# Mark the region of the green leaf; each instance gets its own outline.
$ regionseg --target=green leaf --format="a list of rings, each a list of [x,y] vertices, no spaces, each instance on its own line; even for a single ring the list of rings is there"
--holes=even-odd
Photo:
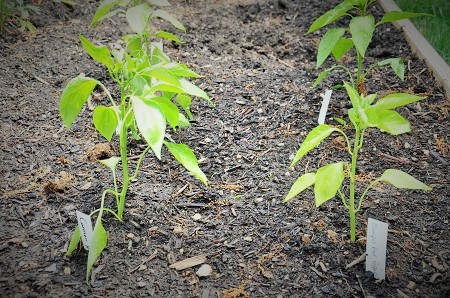
[[[178,94],[176,98],[177,103],[180,105],[188,116],[189,118],[189,120],[193,120],[193,116],[190,110],[191,100],[192,102],[191,97],[183,94]]]
[[[378,100],[372,107],[378,110],[387,109],[395,109],[395,108],[419,101],[426,98],[427,97],[422,97],[411,94],[405,93],[394,93],[386,96]]]
[[[338,129],[330,126],[326,124],[320,124],[310,131],[301,145],[294,158],[291,163],[290,167],[294,166],[303,156],[320,144],[322,140],[329,136],[333,131],[338,131]]]
[[[349,26],[350,32],[352,36],[352,40],[357,50],[363,58],[367,49],[367,48],[372,40],[373,33],[375,29],[375,19],[371,14],[366,16],[354,17],[350,22]]]
[[[176,76],[181,77],[185,77],[199,78],[203,77],[199,75],[190,69],[185,65],[181,63],[175,62],[171,62],[166,64],[163,67],[165,68],[171,73]]]
[[[136,96],[131,96],[131,100],[136,121],[139,131],[150,146],[159,160],[161,157],[161,150],[164,139],[166,127],[166,120],[163,114],[156,104]]]
[[[381,110],[376,112],[378,119],[374,126],[378,127],[378,128],[385,131],[390,134],[395,135],[399,135],[411,131],[410,123],[402,116],[398,112],[391,110]],[[374,124],[374,120],[369,117],[369,122]]]
[[[178,78],[173,75],[163,67],[161,66],[154,66],[145,70],[140,74],[143,76],[147,76],[152,77],[158,79],[158,80],[173,86],[182,87],[182,83],[181,83],[179,78]]]
[[[79,36],[83,47],[90,56],[95,60],[101,63],[107,67],[108,69],[112,69],[114,66],[114,61],[109,50],[106,46],[96,46],[87,39],[82,35]]]
[[[69,129],[80,112],[84,104],[85,104],[96,85],[99,83],[97,80],[87,77],[81,76],[77,76],[70,81],[66,86],[62,92],[60,99],[60,103],[59,110],[61,117],[65,124]]]
[[[339,18],[343,16],[350,10],[355,7],[350,3],[344,2],[343,2],[338,5],[332,9],[328,11],[321,16],[315,20],[309,29],[306,34],[312,33],[320,28],[325,26],[329,24]]]
[[[107,233],[102,224],[100,216],[96,222],[93,233],[91,243],[89,250],[87,264],[86,278],[86,282],[88,283],[89,277],[93,266],[100,256],[102,252],[106,246],[108,237]]]
[[[126,13],[126,18],[133,32],[140,34],[142,34],[146,27],[148,23],[150,15],[151,15],[151,10],[148,4],[146,3],[142,3],[142,4],[129,8]]]
[[[322,38],[320,42],[318,47],[317,62],[316,67],[319,68],[331,53],[333,49],[344,34],[345,33],[345,29],[341,28],[333,28],[328,30]]]
[[[212,103],[209,97],[206,93],[205,91],[185,79],[180,79],[180,82],[182,86],[182,91],[183,89],[184,93],[192,95],[206,100],[210,103],[212,104]]]
[[[164,142],[164,143],[171,153],[176,159],[179,162],[192,174],[196,177],[203,183],[207,186],[207,178],[205,174],[201,170],[198,165],[197,159],[195,155],[192,151],[187,145],[168,142]]]
[[[186,29],[183,24],[176,19],[165,11],[163,10],[158,9],[153,12],[152,17],[158,17],[163,19],[167,21],[173,25],[176,28],[184,32],[186,32]]]
[[[118,2],[117,0],[104,0],[97,9],[91,22],[90,26],[92,27],[102,20],[112,15],[108,15],[108,14],[110,11]]]
[[[382,24],[385,23],[391,22],[403,19],[407,19],[420,16],[433,16],[433,15],[425,13],[404,12],[401,11],[392,11],[385,13],[381,20],[376,24],[377,26]]]
[[[179,118],[178,125],[176,125],[180,128],[186,128],[190,126],[190,122],[189,121],[185,116],[184,114],[180,113],[179,114]]]
[[[319,75],[314,82],[312,86],[314,88],[324,80],[335,67],[335,66],[332,67],[320,73]]]
[[[350,98],[352,105],[356,110],[360,108],[362,105],[362,100],[360,96],[357,91],[352,86],[345,82],[344,85],[345,88]]]
[[[98,160],[100,163],[106,166],[113,172],[115,172],[117,165],[121,159],[120,157],[113,156],[107,159]]]
[[[179,120],[179,111],[177,106],[171,101],[167,98],[163,97],[155,97],[157,98],[152,98],[152,100],[160,109],[170,126],[174,129],[175,129],[178,124]]]
[[[65,255],[67,256],[71,255],[73,251],[75,251],[78,247],[79,243],[81,239],[80,230],[79,225],[77,224],[71,237],[67,251]]]
[[[332,51],[333,57],[337,60],[341,59],[354,45],[352,40],[348,38],[340,38],[336,45],[335,46]]]
[[[388,169],[382,174],[383,175],[376,180],[380,181],[385,182],[392,184],[395,188],[414,189],[427,190],[431,190],[432,188],[421,182],[410,175],[400,170],[392,169]]]
[[[402,60],[398,58],[389,58],[391,59],[386,59],[379,62],[378,61],[378,66],[383,66],[389,64],[392,69],[397,76],[403,81],[404,81],[404,70],[405,68],[403,60]]]
[[[118,125],[118,121],[116,113],[113,107],[97,106],[93,112],[93,121],[94,125],[101,135],[110,141]]]
[[[344,172],[343,168],[344,162],[339,162],[337,163],[329,164],[318,169],[315,176],[315,183],[314,190],[316,207],[318,207],[335,196],[341,185],[344,179]]]
[[[162,38],[176,42],[181,43],[181,40],[175,35],[171,33],[164,31],[160,30],[155,33],[155,36],[158,37]]]
[[[306,189],[314,184],[316,179],[315,175],[317,175],[314,173],[306,173],[297,179],[294,183],[286,196],[283,200],[282,202],[285,203],[289,201],[295,197]]]

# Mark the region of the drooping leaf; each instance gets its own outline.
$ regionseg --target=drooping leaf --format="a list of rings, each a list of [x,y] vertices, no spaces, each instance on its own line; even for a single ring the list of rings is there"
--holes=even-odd
[[[211,105],[212,103],[212,102],[210,98],[205,91],[185,79],[180,79],[180,82],[182,86],[182,91],[183,89],[184,93],[198,97],[207,100]]]
[[[378,110],[387,109],[394,109],[398,107],[406,105],[425,99],[425,97],[422,97],[411,94],[405,93],[394,93],[386,96],[378,100],[373,106],[374,108]]]
[[[102,252],[106,246],[108,238],[107,233],[102,224],[100,216],[96,222],[93,233],[91,243],[89,250],[87,264],[86,278],[86,282],[88,283],[89,277],[93,266],[100,256]]]
[[[152,17],[158,17],[163,19],[167,21],[173,25],[173,26],[181,31],[186,32],[186,29],[182,23],[172,16],[165,11],[163,10],[158,9],[153,12]]]
[[[80,230],[78,223],[74,230],[71,237],[67,251],[65,255],[67,256],[71,255],[73,251],[75,251],[78,247],[80,240],[81,240],[80,231]]]
[[[154,66],[146,69],[147,70],[142,71],[140,75],[143,76],[147,76],[155,78],[165,83],[178,87],[182,87],[182,84],[178,78],[173,75],[163,67],[161,66]]]
[[[315,183],[315,173],[306,173],[298,178],[294,183],[286,196],[283,200],[282,202],[285,203],[289,201],[295,197],[306,189],[311,186]]]
[[[101,63],[107,67],[108,69],[112,69],[114,66],[114,61],[109,50],[106,46],[96,46],[87,39],[82,35],[79,36],[79,37],[83,47],[90,56],[95,60]]]
[[[119,2],[116,0],[106,0],[102,2],[101,2],[100,6],[97,9],[94,15],[90,25],[92,27],[102,20],[109,17],[108,12],[109,14],[110,10]]]
[[[190,121],[191,120],[193,119],[193,116],[190,110],[191,100],[192,102],[191,97],[183,94],[178,94],[176,98],[177,103],[180,105],[188,116]]]
[[[353,48],[354,45],[352,40],[348,38],[340,38],[336,45],[335,46],[332,51],[333,57],[337,60],[341,59],[349,50]]]
[[[178,126],[179,118],[179,112],[178,108],[172,101],[167,98],[163,97],[155,97],[157,98],[152,98],[152,100],[160,109],[170,126],[174,129]]]
[[[386,169],[382,176],[376,180],[380,181],[385,182],[392,184],[392,185],[397,188],[412,189],[429,190],[433,189],[410,175],[400,170],[392,169]]]
[[[189,121],[184,114],[180,113],[179,114],[179,119],[177,127],[182,128],[186,128],[190,126],[190,122]]]
[[[344,34],[345,33],[345,29],[341,28],[331,28],[325,33],[320,42],[318,48],[317,60],[316,67],[319,68],[330,54],[340,39]]]
[[[409,122],[402,116],[398,112],[391,110],[383,110],[377,111],[378,119],[378,123],[376,123],[376,127],[387,132],[388,133],[394,135],[399,135],[411,131],[411,127]],[[369,121],[373,123],[373,121]]]
[[[94,125],[101,135],[110,141],[118,125],[118,121],[116,113],[113,107],[97,106],[93,112],[93,121]]]
[[[355,17],[350,21],[349,28],[352,38],[353,44],[354,42],[355,47],[362,57],[364,57],[366,52],[367,48],[372,40],[373,33],[375,29],[375,20],[372,15],[363,16]]]
[[[87,77],[81,76],[81,75],[71,79],[64,89],[61,95],[60,99],[60,103],[59,110],[61,117],[67,128],[71,129],[70,128],[84,105],[95,87],[99,83],[97,80]]]
[[[344,172],[343,168],[344,162],[339,162],[337,163],[329,164],[318,169],[315,176],[315,181],[314,190],[316,207],[318,207],[335,196],[341,185],[344,179]]]
[[[181,40],[175,35],[171,33],[164,31],[160,30],[155,33],[155,36],[158,37],[162,38],[176,42],[181,43]]]
[[[185,77],[200,78],[202,77],[190,69],[185,65],[181,63],[175,62],[171,62],[163,65],[164,69],[165,68],[171,73],[176,76],[181,77]]]
[[[150,15],[152,14],[151,9],[147,3],[142,3],[142,4],[129,8],[126,13],[126,18],[133,32],[137,33],[138,34],[142,34],[146,27],[148,23]]]
[[[322,140],[329,136],[333,131],[338,131],[338,129],[330,126],[326,124],[320,124],[310,131],[302,143],[293,160],[291,163],[290,167],[294,166],[303,156],[320,144]]]
[[[319,75],[314,82],[312,86],[314,88],[324,80],[335,67],[335,66],[332,67],[320,73]]]
[[[105,159],[97,160],[101,163],[106,166],[113,172],[115,172],[117,165],[121,159],[122,158],[115,156],[113,156],[107,159]]]
[[[156,104],[141,98],[137,96],[131,96],[131,100],[136,121],[139,131],[150,146],[159,160],[161,157],[161,150],[164,139],[165,132],[166,126],[166,120],[163,114]]]
[[[326,12],[314,21],[307,32],[307,34],[311,33],[322,27],[323,27],[331,23],[337,19],[343,16],[350,10],[355,7],[350,3],[346,2],[342,2],[332,9]]]
[[[361,100],[362,102],[362,100],[357,90],[347,83],[345,81],[344,86],[345,88],[352,104],[353,108],[357,109],[356,110],[362,106]]]
[[[402,60],[399,58],[388,58],[390,59],[386,59],[379,62],[378,63],[379,66],[383,66],[389,64],[392,69],[397,76],[403,81],[404,81],[404,72],[405,68],[403,60]]]
[[[187,145],[183,144],[179,144],[165,141],[164,143],[171,153],[176,159],[179,162],[192,174],[196,177],[203,183],[207,186],[207,178],[205,174],[201,170],[198,165],[198,161],[195,155],[191,149]]]
[[[377,26],[382,24],[385,23],[391,22],[403,19],[407,19],[420,16],[434,16],[426,13],[424,13],[404,12],[400,11],[392,11],[385,13],[381,20],[376,24]]]

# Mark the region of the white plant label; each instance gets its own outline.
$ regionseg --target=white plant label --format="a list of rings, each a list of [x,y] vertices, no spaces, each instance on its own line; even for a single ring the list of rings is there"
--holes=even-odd
[[[319,114],[318,123],[320,124],[324,124],[328,107],[331,98],[332,92],[332,90],[328,90],[328,88],[325,93],[326,94],[320,94],[320,95],[322,98],[323,99],[321,108]]]
[[[366,271],[373,272],[375,278],[378,279],[385,280],[386,251],[387,243],[388,228],[388,224],[368,217],[367,237],[366,254]]]
[[[77,218],[80,231],[80,234],[83,245],[86,250],[89,250],[93,233],[92,223],[91,220],[90,216],[79,211],[76,211]]]

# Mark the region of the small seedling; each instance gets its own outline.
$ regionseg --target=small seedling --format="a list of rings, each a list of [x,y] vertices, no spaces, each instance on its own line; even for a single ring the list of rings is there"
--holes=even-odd
[[[356,180],[358,157],[359,152],[362,147],[366,130],[370,128],[377,128],[392,135],[398,135],[411,131],[410,123],[394,109],[418,101],[425,98],[404,93],[395,93],[376,100],[376,94],[360,95],[349,83],[343,83],[352,104],[352,108],[348,110],[348,116],[354,131],[353,143],[344,131],[337,127],[325,124],[320,124],[309,132],[296,154],[290,166],[292,167],[309,152],[319,145],[323,140],[335,132],[341,134],[345,139],[347,150],[351,158],[351,163],[342,161],[322,166],[315,172],[310,172],[298,177],[282,202],[287,202],[314,184],[315,206],[319,207],[324,203],[333,198],[338,194],[349,213],[350,223],[350,236],[351,242],[355,242],[356,228],[356,214],[360,209],[367,193],[375,184],[382,182],[388,183],[398,188],[428,190],[432,189],[403,171],[394,169],[388,169],[379,177],[371,182],[362,193],[358,201],[355,200],[356,196],[355,184]],[[349,178],[349,191],[347,195],[343,183],[345,178]],[[340,123],[347,125],[341,118]]]
[[[364,69],[364,61],[368,48],[372,41],[373,35],[376,28],[381,25],[398,20],[420,16],[429,15],[424,13],[393,11],[385,13],[377,23],[375,17],[368,12],[369,7],[374,4],[377,0],[345,0],[316,19],[310,27],[306,34],[313,33],[319,29],[333,23],[337,20],[346,17],[350,18],[348,27],[334,27],[328,29],[321,39],[318,48],[316,66],[318,68],[325,62],[328,57],[332,56],[338,61],[355,48],[357,64],[356,83],[353,74],[349,67],[343,63],[337,64],[323,71],[317,78],[313,84],[314,88],[335,69],[343,69],[348,75],[353,87],[358,89],[360,94],[367,94],[365,86],[365,79],[368,75],[375,67],[380,66],[389,65],[398,77],[404,81],[404,62],[399,58],[389,58],[375,63]],[[357,13],[352,15],[352,11]]]
[[[159,30],[149,29],[149,23],[156,17],[167,20],[178,29],[185,30],[177,20],[160,10],[152,10],[146,2],[127,9],[126,15],[134,34],[124,37],[125,48],[111,51],[105,45],[96,45],[80,34],[80,41],[85,51],[96,61],[106,67],[111,78],[118,87],[119,93],[115,97],[103,83],[93,78],[80,75],[70,80],[61,94],[60,107],[60,115],[69,129],[96,87],[100,87],[105,93],[111,105],[107,106],[99,105],[93,110],[93,123],[98,132],[109,142],[115,134],[119,138],[120,156],[99,161],[111,170],[114,187],[103,192],[100,203],[100,208],[92,212],[89,216],[97,215],[88,256],[86,276],[87,281],[94,264],[107,244],[107,233],[102,223],[102,215],[105,210],[122,222],[126,197],[130,182],[136,179],[142,160],[150,149],[160,160],[163,146],[193,175],[206,185],[208,180],[199,167],[196,156],[187,145],[167,140],[165,136],[167,123],[174,130],[189,126],[192,115],[190,108],[192,97],[198,97],[210,102],[208,95],[201,89],[187,79],[192,78],[200,78],[200,76],[183,64],[173,61],[164,53],[162,43],[158,38],[164,38],[174,41],[180,41],[175,35]],[[129,132],[137,141],[142,137],[149,145],[140,155],[132,175],[130,171],[127,157]],[[105,17],[113,6],[119,3],[123,4],[130,1],[104,1],[97,10],[94,24]],[[67,253],[68,256],[77,248],[80,241],[80,230],[77,226],[72,236]],[[116,210],[105,207],[105,200],[111,197],[116,206]],[[117,168],[120,162],[122,172],[122,180],[120,190],[117,176]]]

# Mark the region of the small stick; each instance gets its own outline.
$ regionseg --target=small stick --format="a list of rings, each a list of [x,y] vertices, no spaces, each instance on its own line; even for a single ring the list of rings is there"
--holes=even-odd
[[[318,275],[323,278],[326,279],[326,276],[324,275],[315,268],[311,266],[309,268],[313,271]]]
[[[400,162],[401,163],[403,163],[417,165],[417,164],[408,160],[401,158],[395,157],[385,153],[379,152],[379,156],[380,155],[389,159]]]
[[[364,298],[365,298],[367,297],[362,285],[361,279],[360,279],[359,275],[356,275],[358,282],[363,294]]]
[[[129,274],[130,274],[136,271],[137,270],[143,265],[147,262],[151,260],[157,256],[158,252],[158,251],[156,248],[155,251],[146,259],[139,265],[130,271],[129,270]]]
[[[366,256],[366,253],[363,254],[359,257],[347,265],[346,265],[345,269],[348,269],[365,260]]]

